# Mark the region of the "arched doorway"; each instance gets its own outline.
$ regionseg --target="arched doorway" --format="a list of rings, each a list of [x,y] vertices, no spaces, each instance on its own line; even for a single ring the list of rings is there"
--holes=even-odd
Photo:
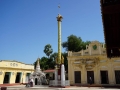
[[[38,81],[36,77],[35,79],[35,84],[36,86]]]

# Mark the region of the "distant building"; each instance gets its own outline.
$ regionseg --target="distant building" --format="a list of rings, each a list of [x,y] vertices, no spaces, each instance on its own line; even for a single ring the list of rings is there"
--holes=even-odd
[[[53,69],[48,69],[43,71],[46,75],[46,79],[50,79],[54,80],[54,76],[55,70]]]
[[[104,44],[102,44],[97,41],[94,41],[92,42],[88,45],[86,46],[86,50],[82,50],[78,52],[76,52],[68,51],[68,58],[67,56],[68,62],[68,79],[70,80],[70,84],[87,84],[89,83],[89,79],[90,77],[92,78],[92,82],[93,84],[97,84],[114,85],[120,85],[120,58],[107,58],[106,51],[106,47],[105,49]]]
[[[26,64],[25,64],[21,62],[16,61],[12,60],[14,61],[6,60],[0,60],[0,84],[8,84],[23,83],[28,83],[28,79],[31,73],[34,72],[34,65]]]
[[[100,0],[101,6],[102,21],[103,23],[104,35],[105,39],[107,56],[108,58],[115,57],[120,57],[120,0]]]

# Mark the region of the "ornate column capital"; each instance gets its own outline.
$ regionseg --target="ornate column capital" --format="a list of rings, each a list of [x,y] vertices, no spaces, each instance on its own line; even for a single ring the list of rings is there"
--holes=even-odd
[[[58,19],[56,20],[61,22],[63,18],[60,14],[58,14],[57,18]]]

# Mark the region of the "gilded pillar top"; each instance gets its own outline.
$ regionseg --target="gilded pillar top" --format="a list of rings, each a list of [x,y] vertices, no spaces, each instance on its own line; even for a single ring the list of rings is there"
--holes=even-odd
[[[63,17],[59,14],[58,13],[57,20],[58,21],[62,21]]]

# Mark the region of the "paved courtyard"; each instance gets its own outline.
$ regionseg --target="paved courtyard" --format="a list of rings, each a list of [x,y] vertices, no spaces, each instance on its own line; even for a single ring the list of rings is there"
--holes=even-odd
[[[111,88],[97,87],[80,87],[72,86],[68,88],[60,88],[45,86],[41,85],[32,87],[27,88],[29,87],[25,87],[25,85],[18,85],[16,86],[7,86],[7,90],[90,90],[88,89],[95,90],[101,90],[99,89],[106,90],[120,90],[120,88]]]

